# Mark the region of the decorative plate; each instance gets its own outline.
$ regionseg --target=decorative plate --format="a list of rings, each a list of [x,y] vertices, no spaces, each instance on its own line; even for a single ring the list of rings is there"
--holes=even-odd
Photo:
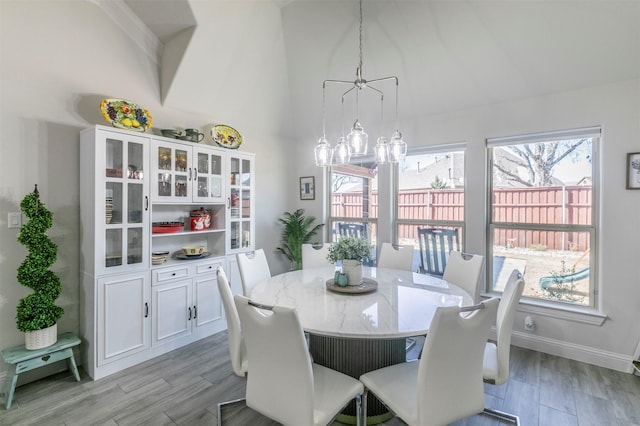
[[[242,137],[238,131],[231,127],[226,125],[215,125],[211,130],[211,136],[214,141],[220,146],[225,148],[234,149],[239,148],[243,141]]]
[[[203,252],[202,254],[196,255],[187,255],[181,252],[179,252],[175,254],[174,255],[176,259],[185,260],[192,260],[206,258],[212,255],[212,253],[210,252]]]
[[[377,290],[378,284],[375,280],[368,278],[363,278],[363,281],[358,285],[353,286],[349,285],[342,287],[335,284],[333,278],[326,281],[326,288],[329,290],[340,293],[351,294],[360,294],[372,292]]]
[[[121,99],[107,99],[102,100],[100,104],[100,111],[105,120],[115,127],[128,130],[143,132],[151,128],[153,120],[149,112],[145,109],[134,103]]]

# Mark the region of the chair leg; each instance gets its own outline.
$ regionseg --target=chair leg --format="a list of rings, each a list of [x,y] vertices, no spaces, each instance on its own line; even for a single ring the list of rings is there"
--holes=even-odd
[[[357,395],[355,399],[356,401],[356,426],[367,426],[363,423],[362,406],[362,395]]]
[[[246,398],[241,398],[235,400],[225,401],[217,404],[217,424],[218,426],[222,426],[222,408],[227,406],[236,405],[240,405],[240,403],[246,404]]]
[[[361,426],[366,426],[367,422],[367,405],[368,389],[365,387],[364,391],[361,398]]]
[[[492,417],[502,420],[510,422],[518,426],[520,425],[519,417],[516,415],[488,408],[484,408],[483,413]]]

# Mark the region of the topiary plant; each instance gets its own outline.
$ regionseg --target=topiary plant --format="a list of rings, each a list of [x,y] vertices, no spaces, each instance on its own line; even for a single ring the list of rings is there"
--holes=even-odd
[[[52,226],[52,214],[40,200],[37,185],[33,192],[24,197],[20,204],[22,212],[29,220],[22,226],[17,240],[28,248],[29,252],[26,258],[18,268],[17,278],[19,283],[32,289],[34,292],[20,300],[17,309],[16,322],[18,330],[24,332],[35,331],[53,326],[62,316],[64,312],[62,308],[55,305],[55,299],[61,294],[61,285],[59,277],[53,272],[48,269],[57,259],[57,247],[44,232]]]
[[[278,220],[283,225],[282,238],[281,236],[283,246],[275,249],[285,255],[289,261],[292,261],[292,270],[298,270],[302,268],[302,244],[308,243],[312,238],[324,224],[319,224],[310,228],[315,220],[315,216],[304,216],[304,209],[299,209],[291,213],[285,211],[284,216]]]

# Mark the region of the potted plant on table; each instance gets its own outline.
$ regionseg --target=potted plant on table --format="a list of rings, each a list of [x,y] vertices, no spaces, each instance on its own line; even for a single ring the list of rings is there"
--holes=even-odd
[[[17,240],[28,248],[29,252],[26,258],[18,268],[17,278],[19,283],[35,291],[19,301],[17,308],[16,322],[18,330],[25,332],[25,343],[26,349],[38,349],[52,345],[57,341],[57,320],[61,318],[64,312],[62,308],[55,305],[55,299],[60,295],[61,285],[59,277],[53,272],[48,269],[57,259],[57,247],[44,232],[52,226],[52,214],[40,200],[37,185],[35,189],[22,200],[20,205],[23,213],[29,220],[22,226]]]
[[[302,268],[302,244],[308,243],[324,224],[319,224],[312,227],[315,217],[304,215],[304,209],[298,209],[292,213],[286,212],[278,221],[283,225],[282,238],[282,247],[277,247],[276,250],[284,255],[292,264],[292,270],[298,270]]]
[[[332,264],[342,260],[342,270],[347,276],[348,285],[359,285],[362,281],[362,262],[371,258],[371,244],[365,239],[354,237],[343,237],[329,247],[327,258]]]

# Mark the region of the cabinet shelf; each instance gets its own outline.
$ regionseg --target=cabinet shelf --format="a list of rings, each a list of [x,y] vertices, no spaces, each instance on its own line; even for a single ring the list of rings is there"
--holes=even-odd
[[[152,236],[154,238],[162,238],[173,237],[181,235],[198,235],[203,234],[218,233],[225,232],[225,229],[208,229],[210,230],[192,231],[181,231],[170,233],[153,233]]]

